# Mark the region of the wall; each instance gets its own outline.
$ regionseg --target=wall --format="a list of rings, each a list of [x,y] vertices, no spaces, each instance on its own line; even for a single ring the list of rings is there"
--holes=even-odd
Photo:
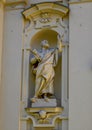
[[[1,83],[2,75],[1,70],[2,72],[2,51],[3,47],[2,49],[3,44],[2,46],[3,42],[3,22],[4,16],[4,12],[3,7],[4,9],[3,4],[4,3],[0,2],[0,130],[2,127],[2,116],[3,118],[2,112],[2,108],[3,110],[2,105],[2,88]]]
[[[91,102],[92,96],[92,3],[90,2],[86,2],[84,3],[78,3],[70,4],[70,26],[69,24],[70,30],[70,36],[69,63],[69,86],[70,89],[69,92],[69,130],[91,130],[92,128],[92,100]]]
[[[5,12],[4,27],[4,31],[3,48],[3,61],[2,78],[2,99],[3,103],[1,104],[3,109],[2,114],[3,115],[2,120],[2,129],[0,130],[18,130],[19,128],[19,115],[20,107],[19,109],[20,103],[20,95],[21,77],[21,63],[22,39],[22,17],[21,13],[22,9],[18,7],[18,9],[15,9],[13,6],[13,9],[9,7],[5,7]]]
[[[91,113],[92,107],[92,101],[91,103],[92,95],[92,42],[91,44],[92,38],[92,3],[90,2],[86,2],[84,3],[70,3],[70,17],[69,26],[70,30],[69,32],[70,36],[69,37],[70,41],[69,58],[69,107],[69,130],[91,130],[92,128],[92,111]],[[22,55],[21,57],[22,45],[22,32],[23,34],[22,25],[22,17],[21,13],[23,8],[19,6],[17,10],[12,7],[12,9],[6,8],[5,7],[4,38],[3,37],[3,7],[1,3],[0,10],[0,64],[2,60],[3,60],[2,65],[3,63],[2,74],[2,86],[0,89],[0,105],[1,103],[0,109],[0,130],[17,130],[20,128],[19,123],[20,97],[21,75],[21,63]],[[2,38],[3,40],[3,59],[2,58],[1,60],[2,53]],[[1,64],[0,65],[0,76],[1,74]],[[1,75],[0,78],[1,80]]]
[[[4,12],[3,7],[4,9],[3,4],[4,3],[0,2],[0,85],[1,83],[1,68],[2,54],[2,50],[3,36],[3,22],[4,16]]]

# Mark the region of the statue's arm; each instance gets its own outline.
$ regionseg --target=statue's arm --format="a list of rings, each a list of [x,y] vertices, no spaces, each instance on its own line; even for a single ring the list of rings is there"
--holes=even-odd
[[[36,61],[41,62],[41,57],[37,51],[36,49],[29,49],[29,50],[34,56],[34,60],[38,60]]]

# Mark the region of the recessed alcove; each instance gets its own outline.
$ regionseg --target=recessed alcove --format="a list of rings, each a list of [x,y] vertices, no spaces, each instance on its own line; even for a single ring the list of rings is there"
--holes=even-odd
[[[30,41],[30,46],[33,50],[34,48],[37,49],[39,51],[41,49],[41,45],[40,44],[42,40],[48,40],[49,44],[50,44],[50,48],[54,48],[57,47],[57,37],[58,33],[57,32],[50,29],[42,29],[42,30],[38,32],[34,35]],[[62,80],[61,82],[62,78],[61,76],[62,74],[62,53],[59,53],[59,57],[57,66],[55,68],[55,72],[54,87],[54,95],[57,100],[58,106],[61,106],[61,97],[62,97],[61,93],[62,85],[61,87],[62,83]],[[28,98],[29,96],[28,100],[29,99],[28,103],[28,107],[31,107],[30,97],[31,99],[34,95],[35,91],[35,77],[32,72],[32,67],[31,62],[29,68],[30,68],[29,75],[29,94]],[[31,59],[33,55],[31,53],[29,59],[29,60]]]

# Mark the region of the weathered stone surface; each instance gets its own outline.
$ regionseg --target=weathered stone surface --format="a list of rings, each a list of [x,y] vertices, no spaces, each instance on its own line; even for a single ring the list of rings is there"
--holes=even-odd
[[[37,102],[33,103],[32,102],[32,107],[56,107],[57,105],[56,99],[49,99],[49,101],[47,102],[43,99],[37,99]]]

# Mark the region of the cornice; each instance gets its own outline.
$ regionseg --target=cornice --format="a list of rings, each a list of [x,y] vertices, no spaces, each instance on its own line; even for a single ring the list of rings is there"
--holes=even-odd
[[[65,6],[54,3],[49,3],[51,2],[47,3],[41,3],[29,8],[30,9],[26,9],[26,10],[22,12],[24,16],[26,19],[30,19],[38,16],[42,14],[43,13],[44,15],[45,12],[48,13],[58,14],[62,16],[62,17],[66,16],[69,11],[70,10],[66,7]]]
[[[43,3],[48,2],[63,2],[63,0],[30,0],[30,4],[35,4],[42,3],[45,2]]]
[[[5,2],[3,3],[7,6],[11,5],[15,5],[16,3],[16,5],[21,4],[27,4],[28,1],[26,0],[15,0],[17,1],[13,0],[8,1],[6,0],[1,0]]]
[[[72,4],[80,4],[92,2],[92,0],[80,0],[82,1],[77,1],[73,2],[75,1],[69,2],[70,6]]]

